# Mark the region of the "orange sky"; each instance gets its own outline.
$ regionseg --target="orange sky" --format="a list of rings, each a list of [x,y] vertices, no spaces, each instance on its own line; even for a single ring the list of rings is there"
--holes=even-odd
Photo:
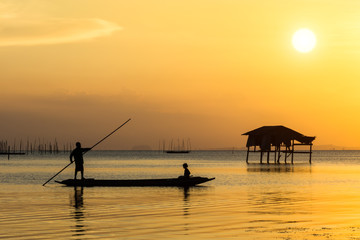
[[[28,139],[41,138],[62,141],[82,141],[84,145],[92,145],[129,118],[133,119],[129,124],[99,147],[106,149],[130,149],[143,144],[157,150],[159,140],[190,138],[194,149],[233,147],[244,147],[246,139],[242,133],[264,125],[284,125],[307,135],[317,135],[315,145],[333,144],[338,146],[359,147],[360,84],[359,71],[360,49],[360,17],[358,13],[360,1],[312,0],[291,1],[281,0],[233,1],[227,0],[167,1],[69,0],[0,1],[0,32],[1,100],[0,139]],[[298,28],[310,28],[317,36],[317,44],[314,50],[306,54],[297,52],[291,45],[292,35]]]

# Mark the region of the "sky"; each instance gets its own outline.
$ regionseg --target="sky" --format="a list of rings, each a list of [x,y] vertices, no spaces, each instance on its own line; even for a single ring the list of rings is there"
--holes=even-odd
[[[45,141],[71,142],[80,141],[89,147],[130,118],[130,122],[100,145],[97,149],[159,149],[159,142],[190,138],[193,149],[234,148],[245,147],[246,137],[240,134],[262,126],[283,125],[309,136],[316,136],[315,147],[329,144],[360,149],[360,93],[360,16],[358,12],[360,2],[356,0],[272,0],[171,0],[134,0],[130,1],[114,0],[18,0],[1,0],[0,5],[0,81],[1,85],[0,106],[0,139],[11,141],[41,139]],[[295,50],[291,40],[294,33],[300,28],[309,28],[316,36],[316,47],[308,53],[302,53]]]

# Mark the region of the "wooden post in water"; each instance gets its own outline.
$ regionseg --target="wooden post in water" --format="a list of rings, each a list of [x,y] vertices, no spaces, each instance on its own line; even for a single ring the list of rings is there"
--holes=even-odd
[[[291,160],[291,164],[293,164],[294,152],[294,145],[295,143],[293,139],[292,142],[292,148],[291,153],[292,155]]]
[[[248,145],[247,150],[246,162],[248,165],[248,160],[250,148]]]
[[[278,152],[277,163],[279,164],[280,163],[281,153],[281,147],[278,148]]]
[[[274,157],[274,164],[276,164],[276,157],[277,153],[276,155],[277,149],[279,147],[275,146]]]

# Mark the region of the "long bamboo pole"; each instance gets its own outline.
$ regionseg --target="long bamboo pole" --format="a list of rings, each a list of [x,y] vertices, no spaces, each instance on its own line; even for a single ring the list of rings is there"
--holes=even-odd
[[[90,148],[87,152],[89,151],[99,144],[114,133],[123,126],[131,120],[132,119],[129,119],[121,125],[109,134],[95,144]],[[64,170],[74,162],[71,162],[67,165],[52,177],[43,184],[42,186],[44,186],[50,181],[54,178]],[[84,155],[86,153],[85,151]]]

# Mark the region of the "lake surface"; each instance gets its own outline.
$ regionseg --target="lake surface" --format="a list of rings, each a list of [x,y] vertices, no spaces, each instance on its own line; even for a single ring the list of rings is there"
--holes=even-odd
[[[42,184],[69,163],[68,153],[41,155],[12,156],[8,161],[6,156],[0,156],[0,239],[142,239],[146,240],[171,239],[360,239],[360,151],[314,151],[311,166],[306,155],[295,156],[295,164],[273,164],[259,164],[259,155],[252,155],[248,166],[245,162],[246,151],[194,151],[188,154],[166,154],[155,151],[92,151],[85,155],[85,177],[108,179],[156,178],[176,177],[183,174],[182,164],[186,161],[193,176],[217,177],[212,181],[187,190],[175,187],[103,187],[83,188],[63,187],[51,180],[44,188]],[[61,180],[73,177],[74,164],[54,179]]]

